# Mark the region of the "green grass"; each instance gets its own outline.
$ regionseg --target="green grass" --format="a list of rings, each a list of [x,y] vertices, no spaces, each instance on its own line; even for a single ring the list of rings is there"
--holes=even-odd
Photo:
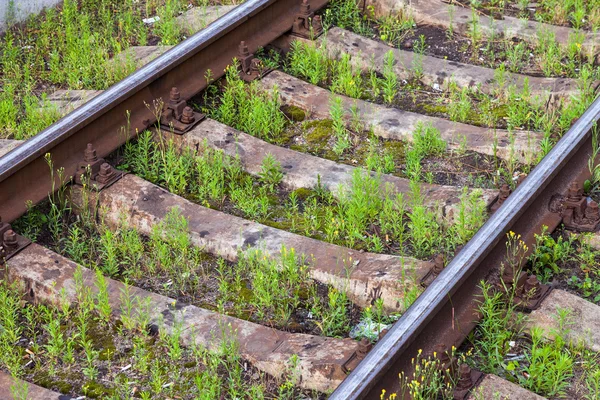
[[[493,287],[491,283],[481,282],[482,294],[479,307],[479,311],[482,318],[477,328],[469,336],[470,346],[465,354],[468,363],[480,371],[500,376],[540,395],[550,398],[576,398],[592,399],[598,392],[598,369],[597,364],[598,354],[585,348],[579,343],[569,338],[571,328],[575,321],[569,310],[557,308],[556,313],[552,316],[556,321],[557,328],[545,333],[540,328],[532,327],[525,330],[528,315],[520,311],[515,301],[517,290],[515,284],[505,284],[501,282]],[[526,264],[524,256],[528,249],[517,234],[511,231],[508,235],[506,263],[502,265],[500,273],[511,272],[517,277],[525,268],[536,268],[540,264],[553,263],[560,259],[564,262],[565,258],[570,256],[562,250],[552,250],[558,253],[553,257],[546,258],[549,249],[562,245],[552,241],[546,233],[539,238],[534,254],[529,260],[532,264]]]
[[[222,152],[201,145],[197,153],[187,150],[179,151],[172,142],[153,142],[150,133],[142,133],[137,143],[127,143],[125,150],[123,167],[140,176],[199,203],[218,209],[225,209],[236,215],[253,219],[265,224],[345,246],[379,252],[390,252],[396,254],[415,254],[421,257],[427,257],[435,252],[449,251],[468,240],[486,218],[485,207],[479,191],[464,194],[458,207],[460,217],[453,223],[442,217],[440,213],[425,207],[417,183],[413,184],[413,193],[405,197],[385,187],[377,174],[370,175],[363,170],[356,169],[351,180],[337,189],[339,194],[336,199],[332,193],[319,186],[289,193],[273,183],[279,178],[279,168],[273,160],[263,163],[262,176],[255,178],[244,173],[240,162],[234,158],[224,156]],[[432,152],[436,146],[425,133],[422,141],[416,141],[420,152]],[[277,175],[267,184],[259,184],[269,174]]]
[[[75,277],[75,294],[80,299],[77,305],[70,306],[65,300],[60,306],[26,303],[19,295],[21,288],[0,281],[0,318],[3,328],[0,334],[0,366],[14,376],[65,394],[85,395],[91,398],[122,399],[165,397],[187,399],[213,399],[218,397],[257,399],[285,396],[300,396],[301,392],[297,388],[297,358],[292,358],[281,379],[276,380],[248,367],[246,361],[240,357],[237,344],[234,339],[226,340],[211,353],[197,345],[186,348],[179,346],[177,326],[171,336],[160,328],[158,337],[149,336],[145,328],[145,320],[138,318],[132,327],[126,327],[115,320],[103,316],[94,304],[103,302],[101,286],[97,295],[93,295],[78,270]],[[14,385],[10,390],[26,398],[28,387]],[[95,285],[99,287],[100,281],[96,280]]]
[[[279,256],[274,257],[258,248],[239,253],[236,264],[203,253],[193,242],[188,223],[176,207],[171,209],[161,221],[154,226],[148,236],[141,235],[123,220],[115,229],[96,221],[95,213],[72,215],[73,206],[56,205],[54,198],[48,206],[54,205],[60,212],[44,219],[38,219],[41,213],[39,208],[32,209],[15,227],[38,224],[25,230],[35,242],[55,219],[56,230],[47,246],[81,265],[96,271],[99,287],[105,287],[104,275],[140,286],[181,301],[259,323],[284,329],[309,312],[314,315],[306,321],[304,332],[345,337],[350,329],[348,312],[351,306],[345,295],[329,288],[329,295],[318,293],[319,285],[309,277],[309,262],[292,249],[282,248]],[[100,296],[95,307],[99,315],[107,321],[111,313],[108,296]],[[141,305],[126,302],[129,316]],[[84,190],[83,209],[95,206],[87,202],[89,194]],[[122,322],[129,327],[132,317]]]
[[[564,1],[554,0],[542,0],[538,2],[533,14],[527,10],[529,2],[523,1],[491,0],[483,1],[471,2],[471,5],[480,8],[488,8],[497,12],[502,12],[509,4],[518,5],[521,17],[533,19],[537,21],[553,24],[573,27],[577,29],[584,29],[597,30],[600,26],[600,15],[598,11],[600,4],[597,0],[568,0]]]
[[[183,6],[182,0],[150,1],[143,3],[132,0],[119,1],[109,0],[66,0],[60,9],[48,8],[43,15],[30,18],[22,27],[12,27],[0,41],[1,52],[0,65],[0,136],[26,140],[61,117],[56,110],[48,109],[40,110],[40,104],[45,97],[44,92],[57,88],[66,89],[106,89],[135,70],[134,60],[126,58],[116,61],[110,59],[132,45],[146,45],[151,38],[158,35],[163,44],[176,44],[182,37],[174,22],[174,18]],[[162,18],[154,27],[147,27],[141,19],[157,14]]]
[[[284,129],[288,121],[282,111],[278,91],[276,87],[269,93],[260,90],[258,82],[253,82],[248,85],[239,77],[237,62],[227,68],[225,77],[226,85],[218,104],[205,104],[205,110],[214,118],[223,123],[265,140],[277,138]]]

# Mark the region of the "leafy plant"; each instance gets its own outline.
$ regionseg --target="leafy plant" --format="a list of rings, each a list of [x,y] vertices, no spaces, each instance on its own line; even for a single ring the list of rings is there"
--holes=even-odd
[[[332,122],[333,132],[334,132],[336,141],[333,148],[334,152],[339,156],[347,149],[350,147],[349,135],[344,122],[344,111],[341,97],[335,96],[330,99],[330,115]]]
[[[554,276],[562,272],[562,266],[574,258],[575,254],[574,240],[571,236],[568,240],[564,240],[560,235],[556,240],[549,234],[546,227],[544,227],[541,234],[535,236],[536,240],[534,250],[529,258],[532,265],[532,270],[536,275],[540,281],[545,282],[549,281]]]
[[[384,101],[388,104],[391,104],[396,96],[398,88],[398,79],[394,69],[395,58],[392,49],[386,53],[384,59],[383,76],[383,80],[381,86],[382,88]]]
[[[258,175],[261,181],[269,187],[271,191],[280,183],[283,178],[283,173],[282,169],[281,164],[273,155],[269,153],[264,157],[261,165],[261,169]]]

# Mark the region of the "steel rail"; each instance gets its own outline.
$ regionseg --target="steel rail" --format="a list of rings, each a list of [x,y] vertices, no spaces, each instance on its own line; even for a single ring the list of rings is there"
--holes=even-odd
[[[468,243],[363,360],[331,395],[330,400],[367,399],[379,399],[383,388],[389,393],[401,390],[398,375],[402,371],[410,377],[412,373],[411,360],[421,348],[425,354],[432,354],[436,345],[443,344],[449,348],[453,345],[458,347],[477,323],[477,297],[481,292],[479,285],[482,279],[498,280],[497,270],[506,256],[506,234],[510,231],[517,232],[531,249],[535,234],[540,232],[543,225],[553,229],[561,222],[561,217],[548,209],[553,195],[566,193],[569,184],[574,181],[581,183],[590,176],[588,162],[592,150],[591,129],[600,117],[600,97],[586,111],[497,211],[491,217]]]
[[[222,76],[225,69],[237,55],[240,41],[245,41],[251,52],[270,43],[292,28],[293,23],[300,10],[301,0],[248,0],[202,30],[94,98],[12,151],[0,158],[0,217],[9,222],[26,212],[26,201],[37,203],[46,198],[53,187],[58,188],[51,181],[49,168],[43,156],[49,152],[56,168],[63,167],[67,175],[74,174],[88,142],[93,144],[99,157],[106,156],[123,144],[127,138],[146,128],[156,120],[155,114],[148,105],[160,98],[168,100],[171,87],[178,86],[182,99],[189,99],[207,86],[205,75],[209,69],[214,79]],[[315,10],[325,5],[327,0],[311,0],[311,8]]]

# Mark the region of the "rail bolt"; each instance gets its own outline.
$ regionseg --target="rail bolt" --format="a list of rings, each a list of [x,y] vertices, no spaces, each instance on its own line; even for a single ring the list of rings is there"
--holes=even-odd
[[[180,92],[178,88],[173,86],[170,92],[170,100],[175,102],[180,100]]]
[[[448,354],[448,349],[446,345],[442,344],[439,344],[434,347],[434,351],[436,354],[436,358],[443,364],[445,364],[450,361],[450,358]]]
[[[457,389],[460,390],[466,390],[470,388],[473,384],[471,376],[471,369],[466,363],[462,363],[459,367],[459,380],[457,385]]]
[[[97,161],[97,156],[96,151],[92,144],[93,143],[88,143],[85,151],[84,152],[84,162],[91,163]]]
[[[442,255],[440,254],[439,254],[435,257],[434,262],[433,272],[436,276],[438,275],[442,272],[445,266],[444,265],[444,259]]]
[[[194,113],[191,107],[187,106],[183,109],[181,120],[181,122],[185,124],[189,124],[193,123],[195,119],[194,117]]]
[[[4,233],[3,238],[4,245],[8,250],[12,250],[18,247],[18,242],[16,233],[11,229]]]
[[[373,347],[371,342],[366,338],[362,338],[358,343],[358,347],[356,353],[357,357],[361,358],[361,359],[365,357],[366,355],[371,349]]]
[[[587,205],[586,209],[585,210],[585,217],[593,221],[597,221],[600,220],[600,213],[598,205],[598,203],[594,201],[590,201]]]
[[[530,275],[525,282],[524,287],[524,296],[531,296],[531,299],[537,299],[540,295],[540,283],[536,276],[537,275]]]
[[[509,185],[503,184],[500,189],[499,192],[499,199],[503,200],[502,201],[506,200],[509,196],[511,192]]]
[[[308,1],[309,0],[303,0],[301,4],[300,11],[299,15],[308,16],[306,17],[310,16],[311,12],[310,9],[310,5]]]
[[[241,41],[239,46],[238,48],[238,52],[240,57],[245,57],[249,56],[249,51],[248,47],[245,42],[246,41]]]
[[[569,185],[568,191],[568,195],[567,196],[568,200],[575,202],[577,202],[581,200],[583,193],[583,188],[578,182],[574,181]]]
[[[103,163],[100,168],[99,174],[102,176],[106,177],[110,176],[112,171],[110,165],[107,163]]]

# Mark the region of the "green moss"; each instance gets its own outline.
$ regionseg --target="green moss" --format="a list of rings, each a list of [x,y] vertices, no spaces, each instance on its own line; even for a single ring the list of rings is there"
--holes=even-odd
[[[76,374],[72,374],[72,377],[65,374],[61,374],[60,376],[52,377],[46,375],[48,371],[39,371],[34,377],[33,381],[37,385],[51,390],[58,391],[62,393],[69,393],[73,389],[73,385],[69,383],[69,379],[78,379],[81,377]]]
[[[382,143],[384,150],[387,154],[391,154],[396,164],[403,163],[405,158],[406,148],[406,143],[401,141],[385,141]]]
[[[98,322],[94,322],[90,328],[90,338],[94,344],[94,348],[99,351],[99,360],[105,361],[111,359],[116,352],[116,347],[112,337],[110,334],[107,334],[106,329]]]
[[[265,220],[266,221],[261,221],[263,224],[280,230],[288,230],[288,232],[291,228],[291,222],[287,221],[283,221]]]
[[[66,381],[59,381],[54,383],[54,387],[61,393],[70,393],[74,386]]]
[[[251,302],[251,301],[253,298],[254,297],[252,291],[248,288],[249,287],[243,286],[239,292],[238,294],[238,298],[241,300],[242,300],[247,303]]]
[[[309,150],[308,146],[299,144],[292,144],[289,146],[291,150],[297,151],[303,153],[307,153]]]
[[[306,188],[300,188],[293,191],[293,192],[297,197],[299,200],[304,201],[314,194],[314,190]]]
[[[302,121],[306,118],[306,114],[304,110],[298,107],[290,105],[282,107],[282,110],[287,117],[292,121],[294,122],[298,122]]]
[[[503,104],[493,108],[492,112],[498,120],[506,117],[508,116],[508,106],[505,104]]]
[[[314,148],[320,150],[324,149],[327,145],[330,138],[333,134],[333,120],[317,120],[315,121],[311,121],[303,125],[305,133],[305,138],[309,145]]]
[[[92,398],[101,398],[110,395],[110,390],[98,383],[93,381],[87,381],[82,387],[84,393],[87,397]]]
[[[422,104],[423,109],[428,113],[435,114],[446,114],[448,110],[446,105],[442,105]]]

